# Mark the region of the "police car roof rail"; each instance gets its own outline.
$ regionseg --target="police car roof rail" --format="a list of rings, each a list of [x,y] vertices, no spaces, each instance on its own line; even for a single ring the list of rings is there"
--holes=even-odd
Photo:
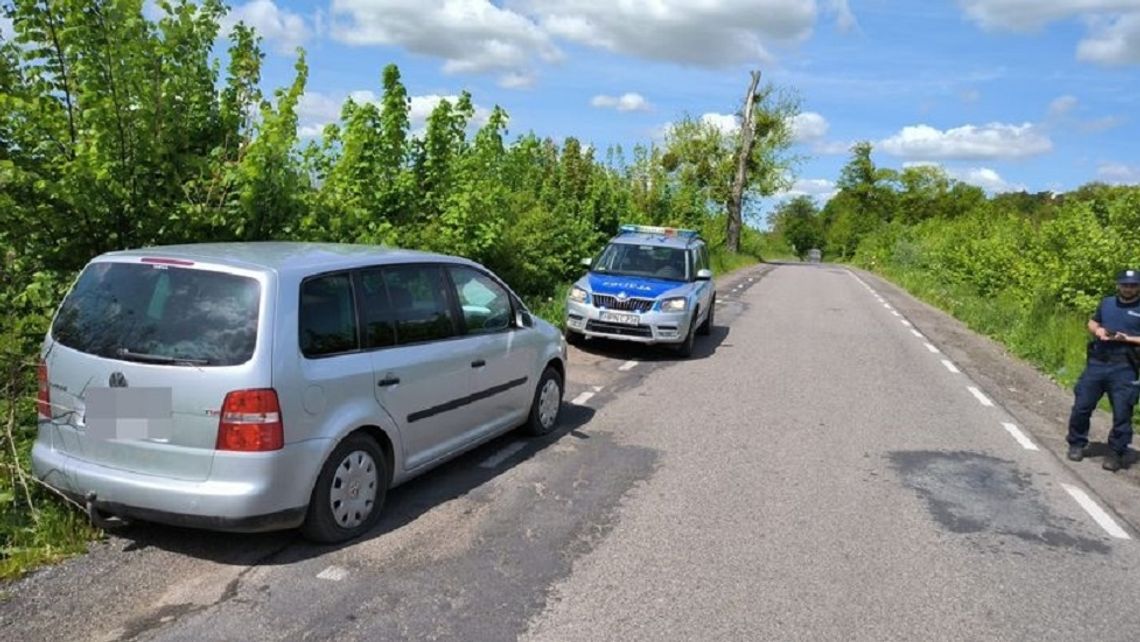
[[[669,237],[674,237],[683,238],[691,240],[699,237],[700,233],[695,230],[681,228],[628,224],[624,224],[620,226],[620,233],[635,233],[651,235],[659,235]]]

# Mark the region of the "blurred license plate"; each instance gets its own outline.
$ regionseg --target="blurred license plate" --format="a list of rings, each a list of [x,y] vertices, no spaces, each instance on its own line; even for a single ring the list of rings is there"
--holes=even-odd
[[[638,315],[632,314],[623,314],[605,311],[601,311],[600,315],[600,319],[605,322],[609,322],[627,325],[638,325],[640,320]]]

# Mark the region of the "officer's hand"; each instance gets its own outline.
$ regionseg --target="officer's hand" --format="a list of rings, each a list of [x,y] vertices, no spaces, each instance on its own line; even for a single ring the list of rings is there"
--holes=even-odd
[[[1107,341],[1111,340],[1111,336],[1105,328],[1101,327],[1096,330],[1095,334],[1096,338],[1103,341]]]
[[[1132,339],[1130,336],[1122,332],[1116,332],[1111,338],[1116,341],[1128,342]]]

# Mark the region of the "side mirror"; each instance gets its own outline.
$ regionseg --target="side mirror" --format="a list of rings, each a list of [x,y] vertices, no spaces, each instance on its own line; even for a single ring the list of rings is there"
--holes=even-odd
[[[516,325],[519,327],[533,327],[534,323],[532,316],[528,312],[524,311],[519,311],[517,315]]]
[[[713,275],[712,271],[708,269],[702,269],[697,272],[696,278],[703,281],[712,279]]]
[[[587,258],[583,258],[580,262],[582,266],[584,266],[588,268],[592,266],[593,260],[593,259],[588,257]]]

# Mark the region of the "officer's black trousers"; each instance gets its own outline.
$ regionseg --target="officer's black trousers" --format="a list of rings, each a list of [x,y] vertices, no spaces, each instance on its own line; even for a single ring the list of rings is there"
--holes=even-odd
[[[1131,383],[1136,377],[1136,371],[1127,363],[1109,363],[1090,360],[1075,386],[1075,401],[1071,413],[1067,440],[1069,445],[1087,446],[1091,415],[1102,396],[1108,393],[1113,412],[1113,426],[1108,439],[1109,446],[1118,453],[1125,453],[1132,439],[1133,431],[1131,420],[1140,389]]]

